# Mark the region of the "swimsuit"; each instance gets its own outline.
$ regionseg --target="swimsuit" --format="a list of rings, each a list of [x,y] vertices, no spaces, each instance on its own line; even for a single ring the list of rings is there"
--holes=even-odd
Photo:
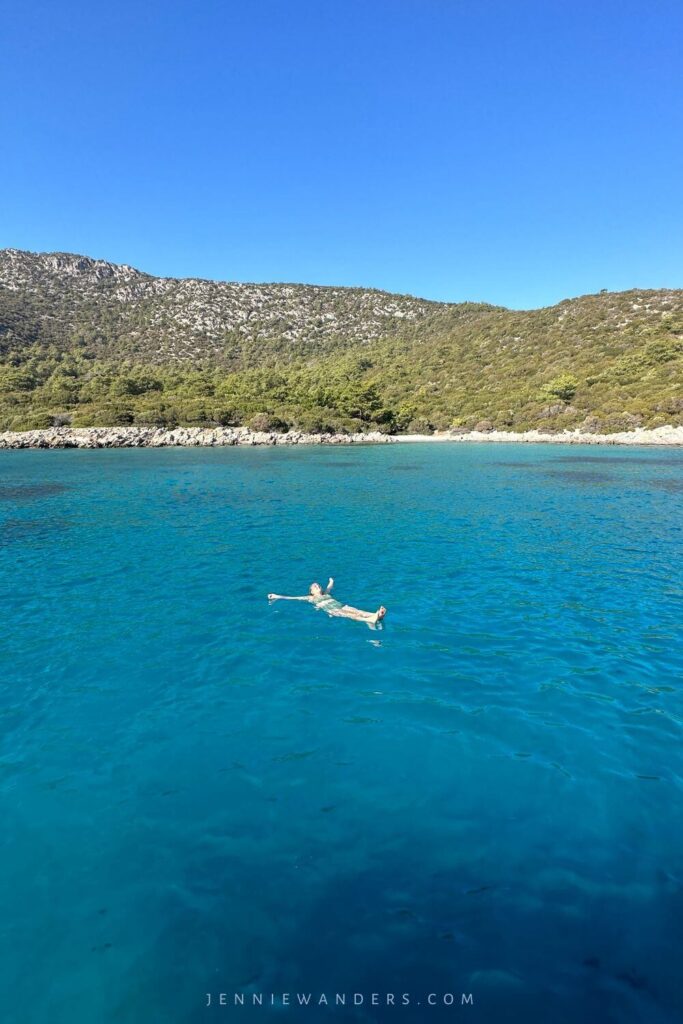
[[[329,614],[332,614],[343,607],[342,603],[335,599],[330,594],[325,594],[320,597],[315,599],[315,606],[325,611]]]

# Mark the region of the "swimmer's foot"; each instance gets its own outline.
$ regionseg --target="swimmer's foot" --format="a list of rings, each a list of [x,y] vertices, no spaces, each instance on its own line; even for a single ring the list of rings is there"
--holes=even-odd
[[[380,606],[380,607],[374,615],[374,622],[376,623],[382,621],[385,616],[386,616],[387,610],[384,606]]]

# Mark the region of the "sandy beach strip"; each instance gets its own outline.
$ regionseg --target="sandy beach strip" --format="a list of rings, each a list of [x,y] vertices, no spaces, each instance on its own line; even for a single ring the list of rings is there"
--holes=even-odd
[[[394,440],[401,443],[432,442],[471,443],[530,443],[584,445],[626,445],[649,446],[683,446],[683,426],[663,426],[653,429],[640,428],[630,431],[605,434],[570,431],[550,433],[535,430],[520,432],[489,431],[485,432],[473,431],[458,433],[449,431],[426,435],[409,434],[395,435]]]

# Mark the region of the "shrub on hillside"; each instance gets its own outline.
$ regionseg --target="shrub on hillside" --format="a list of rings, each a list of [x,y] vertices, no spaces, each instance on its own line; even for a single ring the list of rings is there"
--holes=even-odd
[[[5,366],[0,369],[0,392],[25,391],[31,391],[36,385],[36,378],[34,374],[24,368]]]
[[[563,373],[541,387],[542,395],[552,398],[557,398],[564,402],[570,402],[576,394],[579,384],[578,380],[573,374],[567,373]]]
[[[120,406],[102,406],[104,407],[92,409],[89,413],[77,416],[78,425],[89,426],[103,426],[101,427],[124,425],[131,425],[134,421],[134,413],[132,408]]]
[[[425,417],[418,416],[412,419],[407,426],[407,432],[411,434],[432,434],[434,430],[433,424]]]
[[[241,417],[239,413],[234,407],[224,406],[213,407],[211,412],[212,418],[219,426],[235,426],[241,424]]]
[[[262,412],[253,416],[249,421],[248,425],[253,431],[268,432],[286,432],[289,428],[288,424],[282,419],[274,414]]]
[[[13,419],[10,423],[10,429],[16,431],[37,430],[50,429],[53,425],[53,418],[51,414],[39,411],[35,412],[28,411],[22,415]]]

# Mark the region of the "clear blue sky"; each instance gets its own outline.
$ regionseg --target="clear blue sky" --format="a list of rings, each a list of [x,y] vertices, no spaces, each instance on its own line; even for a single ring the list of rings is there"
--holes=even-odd
[[[244,280],[361,284],[448,300],[485,300],[517,307],[539,306],[599,288],[683,287],[683,4],[678,0],[199,0],[119,0],[114,5],[78,0],[5,0],[0,15],[0,247],[74,251],[133,265],[156,274]]]

